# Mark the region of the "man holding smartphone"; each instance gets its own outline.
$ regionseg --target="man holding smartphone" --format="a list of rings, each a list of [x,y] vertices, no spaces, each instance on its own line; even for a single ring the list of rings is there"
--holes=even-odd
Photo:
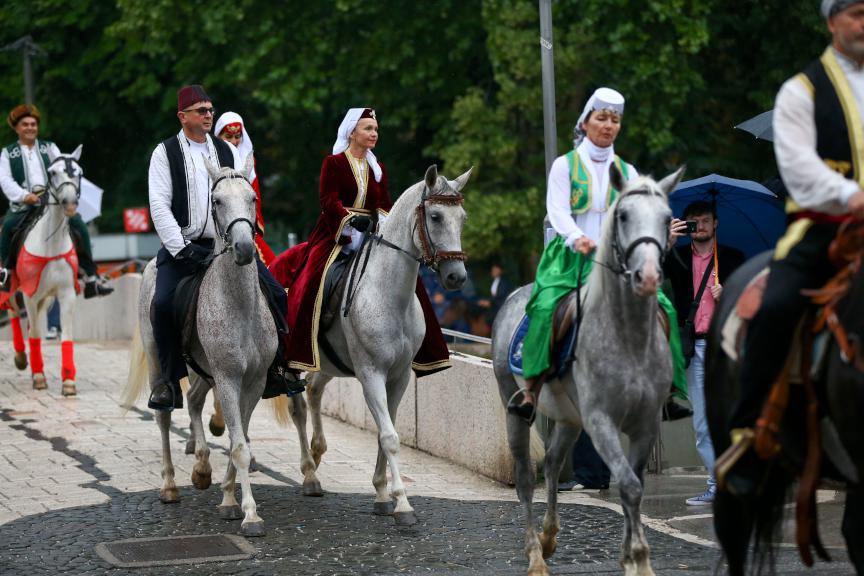
[[[705,338],[725,280],[745,259],[744,254],[733,248],[716,244],[716,233],[718,222],[714,208],[709,202],[697,201],[686,206],[683,215],[691,241],[688,245],[674,248],[664,262],[664,272],[671,282],[674,302],[682,335],[682,345],[685,358],[689,360],[687,372],[688,394],[693,410],[693,423],[697,449],[709,474],[707,489],[704,493],[685,500],[688,505],[707,505],[712,504],[716,493],[716,482],[714,474],[714,453],[708,429],[705,407],[704,386],[704,364],[706,344]],[[688,349],[688,342],[693,342]]]

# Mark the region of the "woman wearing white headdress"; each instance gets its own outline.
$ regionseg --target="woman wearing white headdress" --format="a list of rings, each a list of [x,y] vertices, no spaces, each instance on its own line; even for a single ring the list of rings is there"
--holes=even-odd
[[[289,338],[288,355],[291,368],[298,370],[320,371],[318,333],[324,287],[323,280],[333,262],[357,249],[366,230],[373,229],[377,220],[386,216],[392,206],[386,171],[373,152],[378,140],[378,124],[375,111],[369,108],[351,108],[339,126],[332,154],[324,159],[321,170],[319,193],[321,212],[308,241],[292,248],[277,257],[270,268],[277,280],[287,289]],[[414,362],[415,370],[428,374],[449,366],[449,354],[426,292],[421,288],[417,292],[426,321],[427,333]]]
[[[574,149],[554,161],[549,174],[547,192],[547,212],[554,236],[545,248],[538,266],[531,297],[526,308],[530,321],[523,347],[523,374],[526,380],[526,389],[511,399],[507,410],[529,420],[533,419],[535,397],[551,365],[549,354],[553,315],[558,301],[580,285],[584,285],[592,266],[592,255],[600,236],[601,227],[618,193],[610,184],[609,169],[614,162],[628,181],[638,176],[636,169],[615,154],[614,143],[620,131],[625,101],[623,95],[611,88],[598,88],[586,104],[574,130]],[[681,384],[687,389],[682,356],[679,364],[676,360],[676,385]],[[657,292],[661,305],[674,317],[674,307],[662,292]],[[672,330],[673,335],[677,338],[677,330]]]
[[[253,150],[253,145],[241,116],[234,112],[225,112],[218,119],[214,128],[214,134],[221,139],[235,146],[238,150],[240,158],[244,160]],[[257,159],[250,177],[250,182],[257,195],[256,212],[256,224],[257,228],[256,245],[259,256],[264,264],[269,266],[276,256],[264,239],[265,226],[262,211],[262,200],[260,186],[257,171]]]

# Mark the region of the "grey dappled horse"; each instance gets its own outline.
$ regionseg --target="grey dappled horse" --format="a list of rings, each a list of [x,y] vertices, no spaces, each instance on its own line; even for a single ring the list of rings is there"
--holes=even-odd
[[[215,257],[201,284],[197,310],[197,331],[192,336],[190,351],[195,362],[213,378],[206,380],[190,371],[189,407],[196,449],[196,461],[192,477],[197,488],[207,488],[210,484],[209,450],[201,423],[200,410],[209,387],[213,386],[222,406],[230,440],[230,459],[222,485],[223,499],[218,509],[220,517],[227,520],[243,518],[241,529],[244,536],[264,535],[264,522],[257,514],[249,478],[250,451],[246,439],[250,417],[264,390],[267,372],[277,350],[276,326],[259,283],[255,261],[254,230],[256,195],[248,181],[254,163],[251,153],[240,172],[228,168],[217,169],[207,162],[207,167],[212,183],[212,215],[217,233]],[[139,333],[133,343],[129,380],[122,404],[130,406],[139,396],[148,372],[151,388],[156,384],[161,374],[150,317],[157,270],[153,260],[145,268],[139,301]],[[169,440],[171,412],[157,411],[156,418],[161,432],[163,455],[161,500],[166,503],[178,502],[180,497],[175,481]],[[243,503],[239,507],[235,497],[235,480],[238,475],[241,485]],[[193,412],[198,407],[197,419]]]
[[[344,365],[352,370],[362,385],[367,405],[378,427],[379,449],[373,484],[377,492],[373,512],[380,515],[393,514],[397,525],[416,524],[416,517],[407,497],[399,466],[399,439],[394,425],[399,404],[410,380],[413,358],[420,347],[426,330],[423,314],[415,293],[420,262],[424,260],[436,267],[438,275],[446,290],[460,289],[467,277],[461,245],[461,234],[465,218],[461,192],[470,177],[471,169],[451,182],[439,175],[434,165],[427,170],[424,180],[411,187],[401,195],[380,227],[380,235],[387,243],[370,239],[368,263],[361,278],[349,278],[340,309],[344,311],[346,299],[354,296],[347,315],[342,314],[323,335]],[[338,369],[326,355],[321,354],[322,370],[307,376],[307,394],[313,422],[312,454],[317,465],[327,448],[321,421],[321,400],[326,384],[334,377],[349,376]],[[387,492],[386,464],[392,475],[392,492]],[[425,222],[418,222],[418,209],[425,207]]]
[[[582,295],[583,319],[574,360],[564,376],[545,383],[537,400],[537,410],[556,422],[545,458],[545,471],[548,505],[541,533],[535,531],[532,508],[535,476],[529,458],[529,425],[519,416],[507,414],[508,439],[515,463],[517,493],[526,510],[526,551],[531,576],[550,574],[544,559],[553,554],[560,525],[557,509],[558,478],[566,456],[583,428],[590,434],[595,447],[618,480],[625,522],[621,561],[627,575],[651,576],[649,549],[640,520],[640,507],[643,490],[643,471],[659,430],[661,408],[674,376],[668,342],[658,318],[656,291],[662,277],[661,261],[667,248],[671,211],[666,198],[680,180],[683,168],[659,182],[644,176],[627,182],[613,163],[610,181],[621,193],[604,223],[592,270]],[[509,370],[508,348],[530,298],[531,284],[514,292],[503,305],[494,322],[492,336],[493,366],[504,405],[525,382]],[[626,433],[630,441],[629,455],[625,455],[618,433]]]

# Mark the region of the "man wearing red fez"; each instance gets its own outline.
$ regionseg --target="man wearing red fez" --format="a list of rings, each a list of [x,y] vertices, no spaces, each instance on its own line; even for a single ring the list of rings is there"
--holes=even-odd
[[[0,185],[11,206],[4,219],[0,239],[0,260],[4,267],[0,267],[0,291],[8,291],[11,273],[15,266],[17,254],[11,254],[13,234],[33,212],[32,208],[41,202],[41,195],[48,185],[47,167],[61,152],[53,142],[38,139],[40,112],[34,104],[20,104],[10,112],[7,119],[8,125],[18,134],[18,140],[4,148],[0,154]],[[85,274],[85,299],[110,294],[114,289],[98,281],[96,266],[92,258],[92,248],[87,227],[79,214],[68,220],[81,271]]]
[[[213,219],[209,217],[211,183],[205,164],[205,157],[215,166],[236,168],[243,164],[237,148],[209,134],[213,124],[214,110],[211,99],[201,85],[190,85],[179,89],[177,116],[181,124],[180,132],[157,145],[151,156],[148,180],[151,217],[162,244],[156,258],[157,274],[153,308],[153,330],[158,352],[162,381],[154,387],[148,403],[150,409],[169,411],[184,406],[179,381],[187,375],[186,364],[182,357],[181,326],[174,326],[172,305],[177,286],[183,278],[196,274],[212,253],[216,234]],[[286,310],[284,291],[257,258],[259,275],[283,317]],[[268,387],[265,391],[265,398],[289,391],[283,387],[274,392],[272,379],[268,374]]]

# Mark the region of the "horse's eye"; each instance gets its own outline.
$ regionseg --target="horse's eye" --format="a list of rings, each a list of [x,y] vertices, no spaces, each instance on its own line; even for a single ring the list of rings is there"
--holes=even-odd
[[[432,213],[430,217],[431,221],[437,223],[441,221],[441,217],[440,214],[436,213]]]
[[[622,222],[627,222],[628,216],[627,212],[625,211],[621,211],[619,214],[619,220]]]
[[[221,205],[221,201],[217,199],[214,199],[213,202],[214,205],[219,206]]]

